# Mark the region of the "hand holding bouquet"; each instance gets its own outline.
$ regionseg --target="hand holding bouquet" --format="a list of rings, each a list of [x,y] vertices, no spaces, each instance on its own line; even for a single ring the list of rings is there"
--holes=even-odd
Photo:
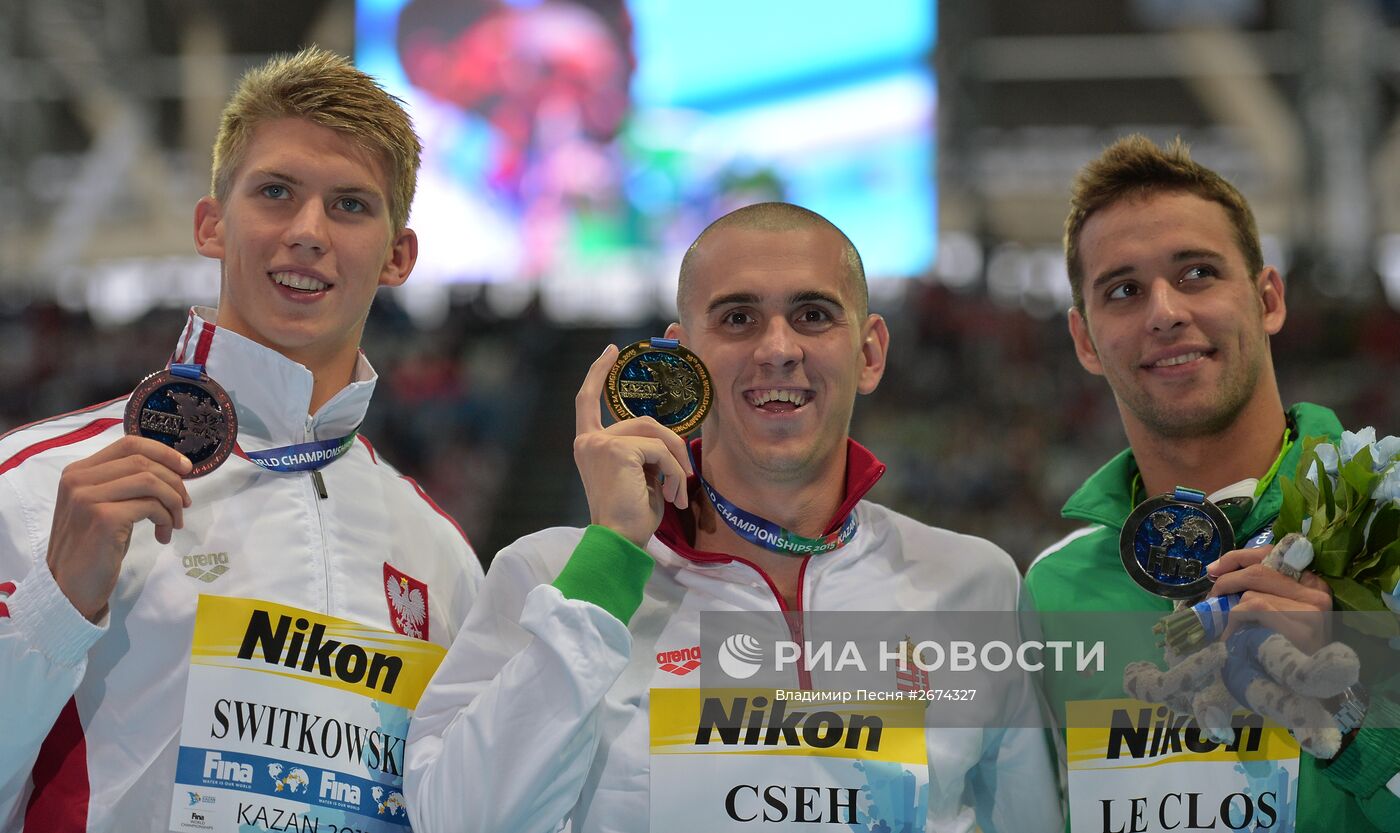
[[[1171,670],[1163,673],[1150,663],[1134,663],[1125,674],[1125,688],[1135,696],[1176,704],[1176,708],[1193,712],[1203,729],[1223,732],[1236,702],[1292,728],[1303,748],[1320,757],[1333,757],[1341,746],[1342,732],[1324,717],[1337,714],[1341,728],[1358,723],[1365,706],[1352,688],[1360,664],[1350,647],[1333,642],[1310,656],[1279,635],[1260,627],[1228,629],[1229,612],[1240,600],[1239,594],[1213,597],[1165,616],[1154,629],[1161,636]],[[1331,588],[1336,608],[1352,611],[1397,611],[1400,579],[1400,437],[1376,441],[1374,428],[1344,433],[1338,447],[1321,438],[1306,439],[1294,478],[1281,477],[1283,504],[1272,533],[1279,543],[1264,564],[1296,579],[1304,568],[1314,571]],[[1358,617],[1357,629],[1370,635],[1394,638],[1400,634],[1400,617]],[[1218,640],[1229,632],[1228,648]]]

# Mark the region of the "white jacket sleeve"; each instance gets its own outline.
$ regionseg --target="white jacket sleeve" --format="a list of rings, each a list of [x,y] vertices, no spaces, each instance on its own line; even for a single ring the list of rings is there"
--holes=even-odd
[[[46,565],[45,553],[35,552],[42,538],[33,530],[14,484],[0,476],[0,682],[0,712],[5,718],[5,728],[0,733],[0,830],[18,829],[32,770],[46,736],[78,686],[86,670],[87,652],[105,630],[87,621],[64,596]]]
[[[626,625],[602,607],[566,597],[532,570],[516,545],[497,556],[463,627],[418,705],[410,728],[405,769],[405,792],[414,829],[420,833],[443,831],[553,831],[569,815],[578,799],[598,746],[597,708],[628,662],[632,642]]]

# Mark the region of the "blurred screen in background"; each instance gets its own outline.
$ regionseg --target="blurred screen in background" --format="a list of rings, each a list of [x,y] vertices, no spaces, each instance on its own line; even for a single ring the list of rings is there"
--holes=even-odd
[[[936,5],[926,0],[890,0],[877,16],[790,0],[689,4],[655,0],[550,0],[546,2],[493,2],[489,0],[357,0],[356,62],[409,104],[426,148],[412,220],[423,246],[413,280],[422,283],[541,282],[575,300],[580,312],[654,314],[673,293],[676,269],[685,248],[707,223],[739,204],[776,199],[799,203],[826,216],[848,233],[864,256],[871,277],[908,277],[928,270],[937,239],[934,128],[937,95],[930,59],[935,40]]]

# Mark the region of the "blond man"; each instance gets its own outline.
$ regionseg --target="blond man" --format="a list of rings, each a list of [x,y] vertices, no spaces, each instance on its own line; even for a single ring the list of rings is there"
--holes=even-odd
[[[247,785],[250,799],[237,803],[239,822],[275,826],[277,807],[255,803],[266,775],[279,791],[308,793],[307,737],[329,751],[311,710],[297,710],[273,696],[272,689],[224,692],[209,714],[186,714],[194,624],[212,596],[264,611],[265,631],[244,641],[265,658],[286,647],[286,674],[361,673],[350,651],[333,655],[310,623],[329,617],[400,636],[449,645],[475,594],[482,570],[461,532],[413,483],[379,458],[358,430],[377,378],[358,345],[376,288],[401,284],[413,269],[418,241],[407,223],[421,148],[406,113],[376,82],[343,59],[316,47],[274,60],[246,74],[226,108],[215,145],[211,193],[196,204],[196,251],[222,263],[217,309],[194,307],[174,346],[168,374],[224,388],[233,412],[211,422],[227,425],[236,417],[237,435],[187,442],[185,427],[210,424],[208,412],[145,413],[158,405],[137,403],[142,431],[154,424],[181,424],[180,445],[128,433],[125,398],[25,427],[0,439],[0,678],[7,729],[0,734],[0,830],[53,832],[198,829],[221,804],[191,789],[183,817],[174,812],[185,758],[200,730],[221,737],[244,730],[249,715],[282,721],[266,732],[263,755],[285,761],[294,746],[303,756],[299,767],[234,761],[234,755],[208,752],[203,774],[232,786]],[[402,738],[387,724],[374,728],[385,771],[401,769]],[[226,441],[232,453],[216,468],[200,455]]]

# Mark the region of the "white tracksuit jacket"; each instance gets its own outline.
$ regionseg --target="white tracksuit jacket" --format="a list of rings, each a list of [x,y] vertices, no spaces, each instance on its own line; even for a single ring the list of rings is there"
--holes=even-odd
[[[645,550],[656,562],[629,625],[592,602],[566,597],[552,585],[583,535],[583,530],[557,527],[522,538],[497,555],[461,633],[421,699],[411,727],[404,780],[410,815],[418,833],[453,831],[532,833],[554,830],[566,819],[575,833],[646,830],[650,827],[649,689],[698,686],[698,672],[681,677],[662,669],[666,653],[698,644],[701,611],[779,611],[782,604],[762,573],[744,560],[688,548],[678,514],[668,505],[668,516]],[[848,450],[847,500],[836,519],[857,508],[860,531],[845,547],[807,560],[800,583],[800,611],[1015,611],[1021,582],[1011,558],[988,541],[929,527],[861,498],[885,468],[853,441]],[[979,822],[984,829],[1030,833],[1062,830],[1053,759],[1043,729],[926,729],[931,779],[927,831],[969,831]],[[1036,707],[1030,688],[1020,690],[1021,709]],[[627,571],[603,569],[598,574],[605,584]],[[782,830],[786,825],[757,823],[755,828]],[[692,500],[706,499],[693,487]]]
[[[137,523],[105,621],[93,626],[66,601],[45,564],[58,478],[64,466],[108,445],[122,436],[124,399],[20,429],[0,439],[0,798],[0,831],[141,833],[167,830],[197,598],[202,593],[263,599],[394,630],[385,585],[385,564],[428,586],[428,640],[449,645],[478,592],[482,568],[461,532],[410,479],[400,476],[363,441],[321,470],[328,497],[320,500],[310,473],[271,473],[235,455],[214,472],[186,483],[192,502],[170,545],[156,543],[150,523]],[[196,308],[181,336],[172,361],[206,363],[209,375],[228,390],[238,413],[240,450],[251,451],[347,435],[363,418],[377,377],[362,356],[353,382],[308,418],[313,376],[305,367],[214,324],[213,311]],[[225,554],[228,571],[210,581],[197,556]],[[132,368],[133,381],[154,368]]]

